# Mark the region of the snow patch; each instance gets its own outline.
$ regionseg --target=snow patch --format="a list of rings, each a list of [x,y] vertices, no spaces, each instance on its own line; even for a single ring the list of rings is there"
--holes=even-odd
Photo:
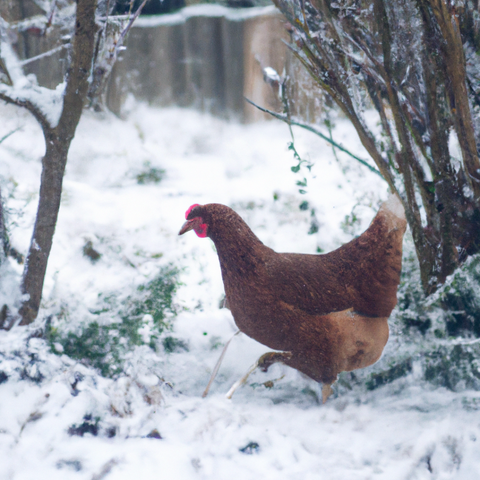
[[[24,77],[12,87],[4,84],[0,84],[0,92],[19,102],[29,102],[35,106],[46,118],[51,128],[55,128],[58,124],[63,106],[63,100],[65,83],[59,84],[54,91],[36,84],[36,77],[29,75]]]
[[[287,367],[275,364],[267,374],[257,371],[229,402],[224,397],[227,390],[267,348],[244,335],[234,337],[207,399],[200,398],[222,348],[237,330],[229,310],[218,308],[224,293],[218,259],[210,241],[200,240],[194,235],[177,236],[189,204],[218,202],[233,206],[265,244],[279,251],[309,253],[336,248],[366,227],[376,212],[375,205],[386,198],[384,181],[338,152],[339,164],[323,140],[295,128],[296,149],[316,163],[308,177],[308,193],[300,196],[291,167],[295,161],[287,147],[290,137],[287,126],[275,121],[242,126],[184,109],[158,109],[135,105],[126,121],[85,112],[73,140],[65,175],[62,203],[48,266],[40,318],[33,325],[0,332],[0,477],[18,480],[92,478],[157,480],[161,476],[186,479],[354,479],[397,480],[409,478],[470,480],[478,475],[480,460],[478,453],[480,394],[474,391],[453,392],[424,385],[413,367],[412,375],[373,391],[345,387],[322,407],[320,386]],[[149,280],[164,263],[173,262],[183,270],[177,301],[182,305],[169,336],[182,341],[185,347],[166,354],[160,341],[156,352],[144,345],[130,351],[123,374],[115,379],[103,378],[93,368],[62,353],[58,345],[51,347],[41,336],[46,319],[65,321],[75,330],[98,316],[99,293],[120,300]],[[10,215],[7,220],[12,245],[24,252],[28,250],[35,214],[44,138],[31,116],[11,106],[0,105],[0,137],[22,125],[22,129],[0,144],[0,181]],[[18,295],[22,268],[11,259],[0,268],[0,298],[6,303],[11,295]],[[366,155],[351,125],[337,118],[333,137],[362,155]],[[365,194],[372,195],[372,208],[362,209],[361,220],[349,236],[339,224]],[[151,166],[167,170],[159,184],[139,185],[135,178],[147,160]],[[82,254],[87,237],[103,256],[94,264]],[[151,318],[144,316],[140,334],[146,341],[152,334]],[[392,335],[387,349],[406,349],[400,336]],[[318,232],[308,236],[312,208],[319,222]],[[304,200],[310,205],[308,211],[298,208]],[[348,163],[349,171],[345,176],[341,168]]]
[[[175,13],[171,14],[148,16],[142,16],[137,19],[133,28],[149,28],[164,25],[171,25],[185,23],[189,18],[198,17],[223,17],[232,21],[242,21],[249,18],[260,16],[277,14],[281,14],[275,6],[244,8],[242,9],[234,8],[230,8],[214,4],[199,4],[186,7]]]
[[[392,194],[383,204],[382,206],[390,211],[396,216],[401,219],[405,220],[405,211],[403,206],[397,194]]]

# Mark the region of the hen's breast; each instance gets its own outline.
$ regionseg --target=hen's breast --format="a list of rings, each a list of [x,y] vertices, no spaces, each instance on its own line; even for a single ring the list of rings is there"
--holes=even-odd
[[[273,284],[269,281],[264,264],[257,264],[255,268],[247,272],[238,270],[222,263],[222,275],[228,304],[238,328],[244,333],[263,344],[275,349],[282,350],[288,345],[288,341],[294,334],[291,327],[296,322],[291,306],[280,300]]]

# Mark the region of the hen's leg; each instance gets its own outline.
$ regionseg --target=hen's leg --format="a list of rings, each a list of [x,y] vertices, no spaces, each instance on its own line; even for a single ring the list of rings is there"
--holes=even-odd
[[[262,371],[266,372],[273,363],[280,362],[290,366],[290,361],[293,355],[289,352],[269,352],[260,357],[257,362],[258,366]],[[329,383],[323,383],[322,390],[322,403],[324,404],[333,392],[331,386],[336,380],[336,379]]]
[[[240,333],[241,333],[239,329],[226,343],[218,360],[214,368],[209,381],[205,390],[202,395],[202,399],[206,397],[213,382],[217,374],[228,347],[233,338]]]
[[[278,362],[285,363],[292,358],[292,354],[289,352],[267,352],[258,359],[248,370],[246,374],[233,385],[227,393],[226,398],[231,399],[236,389],[245,384],[251,374],[258,368],[265,372],[266,372],[271,365]]]
[[[325,404],[325,403],[329,397],[333,392],[332,387],[331,389],[331,384],[323,384],[322,389],[322,403]]]
[[[264,372],[267,372],[270,366],[275,363],[287,363],[292,357],[292,352],[268,352],[263,355],[257,360],[258,367]]]

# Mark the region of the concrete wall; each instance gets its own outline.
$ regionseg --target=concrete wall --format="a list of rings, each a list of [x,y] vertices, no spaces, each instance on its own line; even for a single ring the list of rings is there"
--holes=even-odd
[[[149,18],[140,18],[130,33],[126,44],[127,48],[114,70],[110,84],[107,103],[112,110],[120,113],[126,95],[131,92],[137,99],[161,106],[176,105],[192,107],[215,114],[244,121],[254,121],[264,117],[262,113],[245,102],[244,96],[263,105],[279,109],[279,103],[269,86],[264,83],[260,64],[273,67],[281,73],[286,66],[287,48],[282,39],[287,39],[282,16],[272,7],[235,10],[213,5],[200,5],[183,9],[180,13]]]
[[[270,118],[244,101],[244,96],[258,104],[282,112],[282,106],[277,96],[263,80],[262,67],[270,66],[280,74],[285,71],[291,74],[295,73],[295,82],[289,82],[294,113],[312,123],[318,115],[320,95],[310,79],[285,45],[284,40],[288,40],[283,17],[273,6],[242,9],[233,9],[220,6],[203,4],[185,8],[174,14],[138,18],[127,38],[126,46],[113,70],[106,96],[107,106],[121,116],[127,95],[133,94],[135,99],[159,106],[170,106],[175,105],[195,108],[220,116],[246,122]],[[45,33],[31,29],[16,36],[15,47],[21,58],[28,59],[61,45],[61,37],[64,33],[51,28]],[[40,85],[53,88],[62,81],[66,67],[65,57],[67,53],[65,49],[24,65],[26,72],[35,74]],[[8,11],[11,17],[18,12]]]

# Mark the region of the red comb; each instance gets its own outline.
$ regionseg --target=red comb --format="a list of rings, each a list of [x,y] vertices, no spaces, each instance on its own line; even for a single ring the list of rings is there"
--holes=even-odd
[[[201,205],[197,204],[194,204],[192,205],[188,208],[188,209],[185,214],[185,218],[188,219],[188,216],[192,210],[194,208]]]

